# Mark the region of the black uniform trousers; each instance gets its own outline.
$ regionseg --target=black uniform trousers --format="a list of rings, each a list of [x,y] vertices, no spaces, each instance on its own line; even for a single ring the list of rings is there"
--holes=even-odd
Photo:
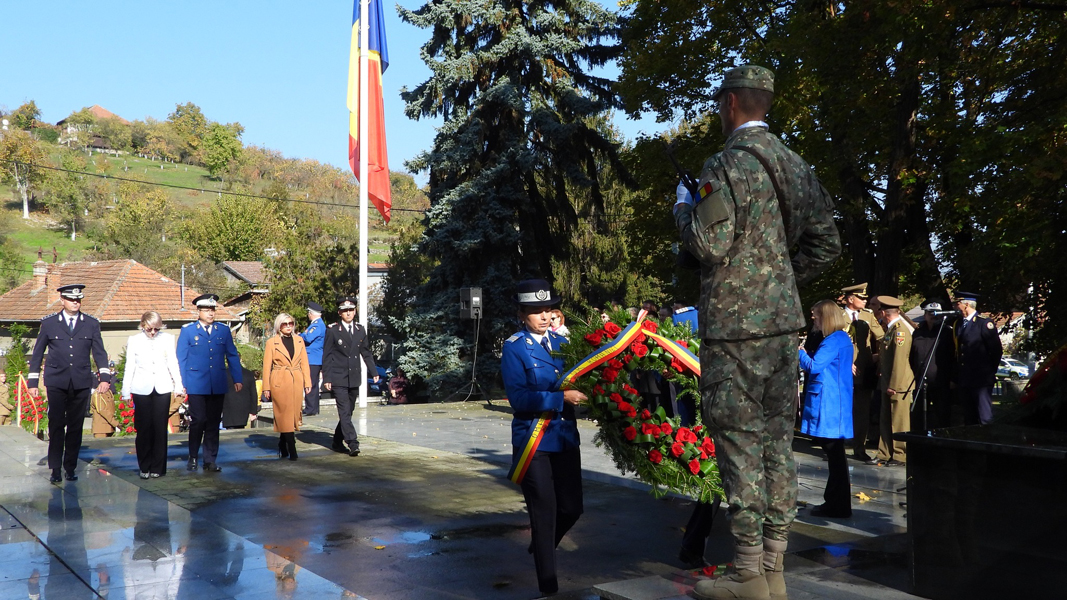
[[[580,449],[576,447],[559,452],[536,452],[521,483],[521,487],[530,517],[532,544],[539,589],[543,594],[555,593],[558,589],[555,549],[583,512],[583,500]]]
[[[204,449],[203,464],[216,463],[219,445],[219,428],[221,421],[225,394],[212,394],[208,395],[188,394],[190,422],[189,428],[189,459],[197,458],[202,444]]]
[[[694,557],[703,557],[705,553],[707,540],[711,532],[715,517],[719,510],[722,499],[717,497],[713,503],[696,502],[693,511],[685,528],[682,543],[682,553]]]
[[[358,434],[351,420],[355,405],[358,403],[359,387],[342,387],[333,385],[331,390],[335,398],[339,421],[335,429],[333,440],[334,448],[347,443],[352,450],[359,450]]]
[[[69,473],[75,472],[82,439],[83,427],[92,388],[77,389],[46,386],[48,406],[48,431],[49,435],[48,452],[48,465],[51,470],[62,468]]]
[[[311,389],[305,396],[305,401],[304,414],[309,416],[318,414],[320,410],[319,406],[320,394],[320,384],[319,380],[321,368],[321,365],[309,364],[309,368],[311,381]]]
[[[167,427],[171,397],[170,393],[159,393],[154,390],[147,395],[131,394],[134,404],[134,426],[136,430],[135,448],[140,472],[163,475],[166,473],[168,432]]]
[[[986,424],[992,421],[992,386],[958,386],[957,391],[963,408],[965,425]]]

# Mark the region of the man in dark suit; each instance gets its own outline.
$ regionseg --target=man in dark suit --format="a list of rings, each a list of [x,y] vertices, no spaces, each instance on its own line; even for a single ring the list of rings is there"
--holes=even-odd
[[[327,329],[323,347],[322,369],[324,386],[334,394],[339,420],[334,435],[332,447],[337,452],[348,452],[350,456],[356,456],[360,453],[357,433],[351,419],[362,381],[359,360],[361,356],[369,372],[373,374],[373,381],[378,382],[379,378],[366,331],[355,321],[356,311],[356,298],[346,296],[338,299],[338,311],[342,322],[329,325]]]
[[[991,320],[978,316],[976,310],[978,294],[957,291],[955,299],[956,307],[962,314],[953,327],[957,351],[957,359],[955,383],[958,396],[963,407],[965,424],[986,424],[992,420],[991,396],[996,374],[1003,351],[997,328]]]
[[[198,467],[197,460],[202,443],[204,448],[203,471],[208,472],[218,472],[222,470],[217,464],[219,444],[219,427],[221,423],[225,393],[231,389],[240,392],[244,386],[240,359],[229,328],[224,324],[214,322],[218,296],[213,294],[205,294],[193,299],[198,311],[198,320],[183,326],[176,343],[176,352],[182,379],[187,391],[191,421],[189,429],[189,456],[187,470],[196,471]],[[227,368],[232,378],[232,388],[227,377]]]
[[[61,466],[65,471],[68,482],[76,480],[77,459],[82,439],[82,427],[94,380],[89,357],[95,361],[99,371],[99,393],[105,393],[110,387],[109,363],[103,344],[98,320],[81,312],[84,284],[71,284],[58,288],[63,309],[42,319],[40,330],[31,355],[27,380],[30,396],[37,396],[42,362],[46,349],[48,353],[45,376],[48,404],[49,433],[48,464],[51,471],[50,481],[59,483]]]

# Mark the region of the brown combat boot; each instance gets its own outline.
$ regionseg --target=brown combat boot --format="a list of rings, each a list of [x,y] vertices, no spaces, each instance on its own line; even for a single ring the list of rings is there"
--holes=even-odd
[[[763,545],[756,546],[737,546],[733,572],[717,578],[699,581],[690,593],[691,597],[701,600],[771,600],[767,582],[762,571]]]
[[[762,562],[771,600],[788,600],[784,576],[784,557],[787,547],[787,542],[779,541],[768,538],[763,538],[763,544],[764,550]]]

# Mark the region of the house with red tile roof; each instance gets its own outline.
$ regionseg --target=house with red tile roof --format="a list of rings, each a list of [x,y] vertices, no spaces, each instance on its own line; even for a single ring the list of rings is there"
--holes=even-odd
[[[188,288],[132,259],[89,262],[72,262],[49,264],[40,259],[33,265],[33,278],[0,296],[0,346],[10,346],[9,327],[19,322],[32,328],[28,337],[36,337],[38,325],[41,319],[62,309],[57,287],[73,283],[86,284],[81,311],[100,320],[105,349],[112,360],[118,360],[129,336],[136,334],[142,314],[149,310],[158,311],[173,335],[183,325],[198,318],[191,301],[201,292]],[[215,320],[229,324],[232,329],[239,329],[244,321],[234,312],[220,305]]]

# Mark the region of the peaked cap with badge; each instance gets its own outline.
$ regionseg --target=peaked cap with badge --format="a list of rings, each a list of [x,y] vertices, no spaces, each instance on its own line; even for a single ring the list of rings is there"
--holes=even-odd
[[[211,308],[212,309],[217,308],[218,304],[219,296],[214,294],[203,294],[193,299],[193,304],[199,309]]]
[[[519,282],[516,287],[516,293],[512,298],[515,303],[526,306],[552,306],[557,304],[561,301],[553,291],[549,283],[543,279],[530,279]]]
[[[867,291],[868,283],[866,282],[865,282],[842,288],[841,293],[845,296],[853,295],[861,299],[866,300],[868,299],[868,295]]]

